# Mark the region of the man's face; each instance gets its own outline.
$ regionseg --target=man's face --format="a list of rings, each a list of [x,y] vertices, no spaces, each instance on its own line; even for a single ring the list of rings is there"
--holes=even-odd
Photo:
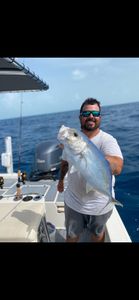
[[[99,128],[101,120],[101,116],[96,116],[97,113],[95,113],[96,112],[97,112],[101,111],[99,110],[99,106],[96,104],[91,105],[89,104],[90,105],[85,105],[83,108],[82,112],[87,111],[94,111],[94,114],[94,116],[92,112],[89,116],[89,114],[88,112],[88,116],[86,116],[80,115],[80,118],[81,128],[88,131],[93,131],[98,128]]]

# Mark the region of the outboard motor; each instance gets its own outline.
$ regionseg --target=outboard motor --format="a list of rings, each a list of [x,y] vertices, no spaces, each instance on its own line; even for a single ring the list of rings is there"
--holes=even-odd
[[[56,180],[58,177],[61,162],[62,150],[58,144],[53,140],[48,140],[50,141],[43,142],[39,144],[36,146],[35,155],[35,160],[34,171],[31,172],[30,176],[30,180],[32,181],[36,181],[42,179],[51,179]]]

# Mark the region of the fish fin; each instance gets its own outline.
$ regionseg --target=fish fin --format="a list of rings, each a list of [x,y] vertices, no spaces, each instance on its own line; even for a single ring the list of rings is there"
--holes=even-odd
[[[93,187],[89,184],[87,182],[86,184],[86,191],[87,195],[90,191],[94,191]]]
[[[80,153],[80,159],[82,160],[82,164],[84,160],[84,167],[87,168],[87,160],[83,153]]]
[[[123,204],[119,201],[112,197],[112,201],[115,205],[119,205],[119,206],[123,207]]]

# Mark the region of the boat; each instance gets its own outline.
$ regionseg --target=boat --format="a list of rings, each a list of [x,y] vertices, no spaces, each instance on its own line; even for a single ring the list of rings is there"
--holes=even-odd
[[[27,178],[26,173],[18,169],[18,172],[14,172],[13,164],[12,141],[11,137],[5,137],[5,152],[1,153],[1,164],[6,168],[6,172],[0,174],[0,242],[26,242],[30,243],[34,242],[45,243],[64,243],[66,240],[66,233],[64,215],[64,194],[57,191],[58,175],[59,173],[62,150],[59,146],[57,141],[50,140],[40,143],[35,150],[35,162],[34,171],[31,173],[29,178]],[[46,91],[49,87],[46,83],[29,70],[24,64],[20,64],[13,58],[0,58],[0,92],[42,91]],[[105,242],[132,242],[124,224],[115,206],[113,212],[106,225],[105,238]],[[90,242],[90,236],[88,232],[84,231],[81,236],[79,242]],[[67,183],[67,176],[65,179],[65,187]]]

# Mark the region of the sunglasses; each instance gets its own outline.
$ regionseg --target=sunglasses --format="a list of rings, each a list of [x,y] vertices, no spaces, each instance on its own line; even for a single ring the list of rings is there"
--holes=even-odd
[[[94,117],[99,117],[100,115],[100,111],[83,111],[79,114],[84,117],[89,117],[91,113]]]

